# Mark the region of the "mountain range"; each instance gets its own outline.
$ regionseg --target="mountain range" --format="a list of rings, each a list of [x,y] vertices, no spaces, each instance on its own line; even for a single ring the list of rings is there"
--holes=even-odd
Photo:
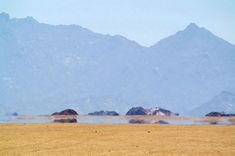
[[[194,115],[204,116],[210,112],[220,112],[220,113],[224,112],[228,114],[233,114],[235,111],[235,94],[226,91],[222,91],[222,92],[214,97],[210,100],[201,105],[190,112],[189,114]]]
[[[37,22],[33,17],[19,18],[10,18],[8,14],[0,13],[0,114],[11,112],[17,112],[20,114],[48,114],[68,108],[76,109],[80,113],[87,113],[102,109],[107,110],[114,110],[122,114],[126,113],[128,109],[135,106],[152,107],[162,107],[181,114],[188,112],[213,98],[217,94],[224,90],[231,92],[235,92],[235,46],[215,35],[206,29],[193,23],[189,24],[184,30],[180,31],[173,35],[161,40],[152,46],[148,47],[141,46],[136,42],[119,35],[106,35],[93,32],[77,25],[51,25]]]

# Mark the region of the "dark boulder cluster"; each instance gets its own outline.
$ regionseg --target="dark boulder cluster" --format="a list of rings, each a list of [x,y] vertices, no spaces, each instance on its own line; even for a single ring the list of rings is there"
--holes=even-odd
[[[178,113],[174,113],[168,110],[160,108],[161,107],[156,107],[148,109],[147,110],[148,114],[147,112],[148,115],[163,116],[178,116],[179,114]]]
[[[54,122],[57,123],[77,123],[77,119],[73,118],[71,119],[67,118],[69,119],[55,119]]]
[[[171,112],[171,111],[163,109],[158,107],[147,109],[146,109],[142,107],[133,107],[125,114],[128,115],[147,115],[162,116],[166,116],[179,115]],[[71,109],[67,109],[60,112],[56,112],[51,115],[54,116],[55,116],[54,122],[57,123],[77,123],[77,117],[76,117],[78,114],[75,110]],[[100,110],[102,111],[97,111],[90,113],[88,113],[88,115],[101,116],[119,116],[119,114],[117,112],[113,111],[108,111]],[[131,119],[130,121],[129,119],[129,123],[133,123],[137,124],[144,123],[151,123],[151,121],[147,120]],[[153,123],[162,124],[168,124],[167,122],[160,120],[156,122]]]
[[[128,121],[130,122],[128,123],[133,124],[149,124],[150,122],[146,120],[132,119]]]
[[[88,113],[88,115],[92,115],[103,116],[118,116],[119,114],[117,112],[113,111],[106,111],[100,110],[102,111],[96,111],[92,113]]]
[[[145,109],[142,107],[133,107],[125,114],[128,115],[147,115],[147,113],[146,109]]]
[[[223,112],[211,112],[207,114],[204,116],[213,117],[224,117],[229,116],[227,117],[231,116],[235,116],[235,114],[227,114]]]
[[[147,115],[162,116],[177,116],[180,115],[176,113],[172,113],[171,111],[157,107],[148,109],[144,109],[143,107],[134,107],[130,109],[126,114],[127,115]]]
[[[163,120],[159,120],[155,122],[151,121],[152,120],[147,120],[135,119],[131,119],[130,121],[129,119],[129,123],[134,124],[148,124],[152,123],[159,124],[169,124],[169,123]]]
[[[18,116],[18,114],[19,113],[16,112],[12,113],[12,116]]]
[[[157,124],[170,124],[168,122],[163,120],[160,120],[155,123]]]
[[[60,112],[56,112],[52,114],[52,116],[56,116],[56,118],[54,120],[55,123],[77,123],[77,120],[75,116],[79,115],[78,114],[75,110],[71,109],[67,109],[65,110],[64,110]],[[61,118],[63,117],[58,118],[57,116],[69,116],[65,118],[66,117]]]
[[[56,112],[52,114],[52,116],[63,115],[72,115],[77,116],[78,114],[75,110],[71,109],[68,109],[64,110],[60,112]]]
[[[14,113],[6,113],[6,116],[18,116],[18,113],[16,112],[12,112]]]

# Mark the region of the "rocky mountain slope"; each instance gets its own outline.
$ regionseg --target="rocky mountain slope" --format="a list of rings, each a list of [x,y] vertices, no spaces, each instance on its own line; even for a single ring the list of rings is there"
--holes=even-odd
[[[191,111],[189,114],[195,115],[199,115],[203,116],[211,112],[223,112],[229,114],[235,114],[235,94],[234,94],[230,92],[224,91],[214,97],[212,99],[198,107]]]
[[[73,108],[81,111],[78,113],[86,113],[98,110],[116,110],[123,114],[131,107],[137,105],[150,108],[156,105],[172,110],[181,114],[190,110],[207,101],[223,90],[235,91],[235,46],[216,36],[204,28],[199,27],[195,24],[191,24],[183,30],[162,40],[150,47],[144,47],[135,42],[118,35],[114,36],[99,34],[76,25],[51,25],[40,23],[31,17],[21,18],[10,18],[8,14],[2,13],[0,17],[0,97],[1,110],[0,114],[11,112],[17,112],[21,114],[46,114],[68,108]]]

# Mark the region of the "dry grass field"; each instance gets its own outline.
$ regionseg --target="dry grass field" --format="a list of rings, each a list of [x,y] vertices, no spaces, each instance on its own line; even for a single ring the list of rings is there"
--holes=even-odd
[[[77,156],[84,155],[100,155],[104,156],[113,155],[119,156],[124,155],[131,155],[135,156],[142,155],[177,156],[235,156],[235,125],[175,125],[137,124],[54,124],[50,124],[0,124],[0,156],[19,156],[23,155],[32,156],[43,156],[47,155],[52,156],[68,156],[73,155]]]

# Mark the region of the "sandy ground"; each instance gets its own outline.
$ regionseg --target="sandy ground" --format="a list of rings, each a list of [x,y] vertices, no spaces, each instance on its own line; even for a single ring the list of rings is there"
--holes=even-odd
[[[48,155],[65,156],[74,155],[78,156],[83,155],[103,155],[115,155],[119,156],[124,155],[131,155],[135,156],[142,155],[177,156],[235,156],[235,125],[175,125],[137,124],[55,124],[51,123],[49,124],[0,124],[0,156],[10,155],[11,156],[31,155],[41,156]]]

